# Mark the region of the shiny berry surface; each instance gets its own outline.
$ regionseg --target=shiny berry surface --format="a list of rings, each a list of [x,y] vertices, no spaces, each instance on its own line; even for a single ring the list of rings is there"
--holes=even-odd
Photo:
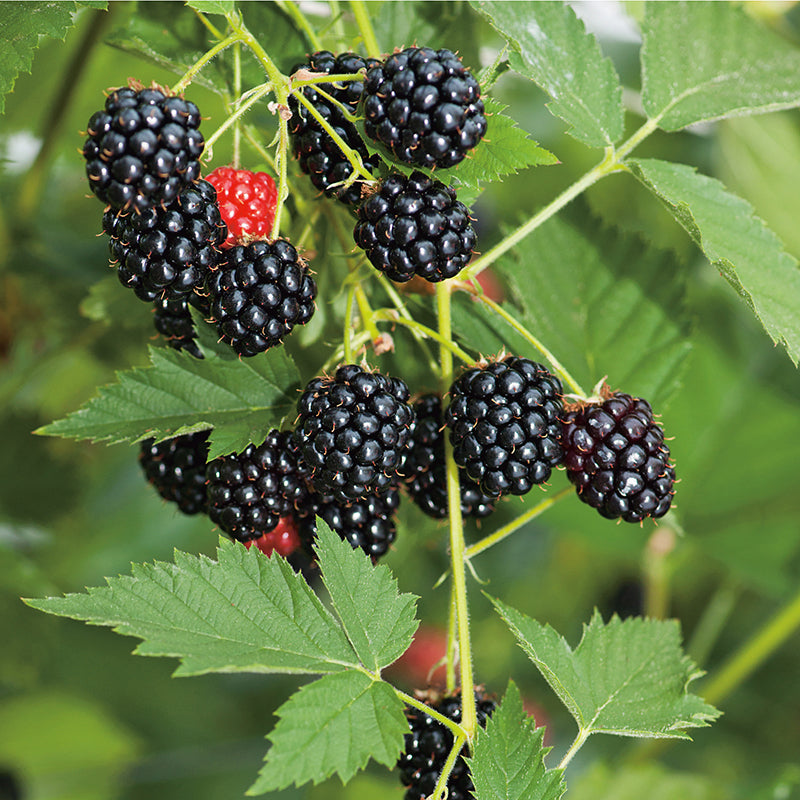
[[[277,189],[274,179],[267,173],[238,170],[228,167],[217,167],[205,179],[216,188],[221,216],[228,228],[228,235],[222,247],[231,247],[245,238],[257,238],[266,239],[270,237],[275,216],[277,200]]]

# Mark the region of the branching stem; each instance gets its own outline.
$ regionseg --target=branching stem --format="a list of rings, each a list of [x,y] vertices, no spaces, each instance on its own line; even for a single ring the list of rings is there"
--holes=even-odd
[[[377,41],[370,17],[363,0],[350,0],[350,4],[366,50],[368,55],[373,58],[380,58],[382,53]]]
[[[174,95],[182,93],[200,71],[217,55],[234,43],[242,41],[241,35],[237,32],[230,35],[215,45],[202,56],[192,66],[176,84],[172,87],[171,91]]]

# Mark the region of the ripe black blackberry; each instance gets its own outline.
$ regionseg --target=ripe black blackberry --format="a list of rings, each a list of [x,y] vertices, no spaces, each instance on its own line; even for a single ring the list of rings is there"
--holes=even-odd
[[[487,125],[479,84],[454,53],[446,49],[435,50],[425,47],[411,47],[387,57],[383,63],[368,70],[363,91],[363,109],[365,117],[365,131],[369,137],[382,143],[402,162],[428,167],[451,167],[462,161],[468,151],[475,147],[485,134]]]
[[[402,782],[406,787],[405,800],[423,800],[432,795],[443,767],[452,747],[454,739],[450,730],[429,715],[417,709],[408,707],[405,712],[412,731],[405,735],[405,748],[397,764]],[[447,781],[448,800],[470,800],[474,788],[468,766],[460,755]],[[434,696],[424,701],[434,710],[456,722],[461,722],[461,694],[454,696],[438,698]],[[493,714],[497,704],[479,691],[475,691],[477,718],[480,727],[485,727],[487,719]]]
[[[400,502],[399,490],[394,486],[379,495],[370,495],[356,501],[344,503],[332,496],[312,493],[299,513],[297,521],[301,540],[309,552],[316,533],[316,515],[328,523],[333,531],[354,548],[361,548],[375,562],[386,553],[396,537],[396,527],[394,517]]]
[[[154,325],[156,329],[166,340],[169,346],[177,350],[184,350],[200,360],[204,357],[196,342],[196,334],[188,303],[184,298],[176,299],[161,298],[154,301]]]
[[[333,377],[317,377],[308,384],[298,402],[298,416],[297,430],[304,459],[310,470],[312,484],[318,493],[332,495],[340,502],[357,500],[367,495],[385,491],[399,480],[403,453],[414,428],[414,411],[408,403],[409,389],[402,380],[367,371],[353,364],[339,367]]]
[[[152,438],[141,442],[139,461],[147,479],[163,499],[176,503],[183,513],[190,516],[206,510],[206,464],[209,430],[176,437],[157,443]]]
[[[560,443],[561,424],[559,419],[563,409],[561,382],[542,365],[525,358],[508,357],[503,360],[467,369],[451,387],[451,402],[446,414],[455,460],[489,497],[498,497],[508,494],[524,495],[535,485],[547,481],[554,466],[561,462],[562,454]]]
[[[132,210],[139,213],[173,202],[186,187],[199,179],[201,172],[200,157],[204,147],[204,140],[199,128],[201,117],[197,105],[180,97],[168,95],[160,89],[123,87],[111,92],[106,100],[104,109],[93,114],[87,125],[87,137],[83,149],[90,188],[96,196],[116,210]]]
[[[568,408],[563,424],[564,462],[569,480],[576,486],[580,499],[598,510],[602,516],[610,519],[621,518],[628,522],[640,522],[647,517],[660,518],[669,510],[674,493],[675,471],[670,462],[670,451],[664,440],[663,430],[654,421],[652,409],[647,401],[622,393],[612,393],[606,389],[603,401]]]
[[[187,188],[168,206],[151,207],[140,212],[118,213],[112,209],[106,210],[103,217],[103,230],[109,237],[109,249],[112,263],[122,284],[133,289],[138,297],[148,303],[160,298],[171,300],[187,299],[190,294],[202,286],[209,271],[215,268],[221,257],[220,248],[227,235],[227,229],[221,218],[214,186],[201,180]]]
[[[218,458],[209,463],[206,472],[209,517],[230,537],[241,542],[257,539],[275,529],[281,518],[292,514],[307,501],[308,495],[303,464],[293,433],[272,430],[260,446],[251,444],[240,453]]]
[[[314,314],[317,288],[305,262],[301,259],[293,245],[285,240],[279,239],[273,242],[258,241],[232,247],[225,252],[224,259],[208,280],[211,321],[215,323],[221,338],[230,344],[240,356],[253,356],[281,343],[283,338],[297,325],[305,325]]]
[[[469,209],[457,199],[454,189],[415,171],[410,177],[397,173],[391,173],[357,209],[358,221],[354,230],[354,241],[365,251],[370,262],[394,281],[405,282],[417,275],[431,282],[437,282],[456,276],[470,261],[476,241],[476,235],[470,220]]]
[[[355,205],[361,200],[361,183],[357,181],[345,189],[341,184],[352,175],[353,167],[333,139],[305,107],[290,95],[289,104],[292,114],[289,125],[293,154],[299,161],[301,170],[308,175],[316,188],[348,205]],[[356,128],[345,116],[341,107],[319,93],[312,85],[301,89],[303,95],[350,148],[357,151],[367,169],[373,172],[381,162],[378,156],[370,157]],[[330,74],[355,74],[366,67],[371,67],[380,63],[377,59],[367,58],[348,52],[336,56],[328,51],[320,51],[310,55],[307,63],[295,66],[293,72],[303,69]],[[352,81],[339,84],[324,84],[321,88],[350,111],[355,112],[363,90],[363,81]]]
[[[413,405],[416,416],[416,424],[413,436],[406,450],[404,468],[406,489],[414,502],[429,516],[440,519],[447,516],[448,511],[443,424],[442,401],[438,395],[428,394],[419,398]],[[476,483],[469,478],[463,469],[459,469],[462,515],[482,518],[494,512],[494,499],[482,493]]]

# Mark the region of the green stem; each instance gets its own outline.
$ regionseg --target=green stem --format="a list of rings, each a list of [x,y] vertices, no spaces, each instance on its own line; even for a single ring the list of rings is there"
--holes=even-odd
[[[347,48],[344,46],[346,39],[346,33],[343,21],[343,14],[338,0],[329,0],[329,5],[331,9],[331,27],[337,40],[337,43],[340,51],[343,51]]]
[[[237,123],[246,112],[265,95],[271,92],[273,87],[272,83],[267,83],[253,91],[249,98],[215,130],[213,134],[206,140],[204,154],[204,158],[213,159],[213,146],[223,133],[224,133],[232,126]]]
[[[353,12],[368,56],[375,58],[381,58],[382,52],[377,41],[370,17],[365,4],[362,0],[350,0],[350,5]]]
[[[234,46],[233,54],[234,56],[234,94],[237,98],[241,97],[242,91],[241,52],[241,43],[237,42]],[[234,169],[239,169],[241,157],[241,140],[242,136],[240,123],[238,117],[233,132],[233,165]]]
[[[230,35],[215,45],[202,56],[184,75],[171,89],[173,94],[178,94],[182,93],[200,71],[217,55],[234,43],[242,41],[241,35],[237,32]]]
[[[434,330],[415,320],[401,317],[392,310],[380,310],[373,313],[373,319],[381,321],[390,321],[408,328],[426,337],[438,342],[440,346],[445,347],[454,355],[467,364],[473,364],[475,359],[463,350],[451,340],[447,340]]]
[[[455,668],[457,661],[457,608],[454,585],[451,581],[451,587],[448,620],[447,651],[446,662],[446,687],[448,694],[452,694],[455,690],[456,686],[456,673]]]
[[[215,39],[222,40],[225,35],[214,26],[204,13],[201,12],[196,9],[192,8],[193,12]]]
[[[644,589],[645,600],[644,605],[645,615],[652,619],[664,619],[669,615],[670,595],[670,573],[669,556],[674,549],[676,540],[675,533],[668,525],[661,525],[652,534],[646,546],[643,559]]]
[[[565,769],[572,759],[588,738],[589,733],[581,729],[567,752],[560,763],[557,769]]]
[[[466,732],[459,724],[445,716],[428,705],[414,697],[394,687],[392,687],[398,697],[407,704],[421,711],[434,719],[449,729],[456,738],[466,738]]]
[[[355,288],[355,296],[362,322],[363,327],[369,332],[373,342],[381,337],[380,332],[375,324],[375,316],[371,308],[367,297],[362,286],[359,282]]]
[[[352,285],[348,290],[346,301],[344,332],[343,341],[343,354],[345,363],[349,364],[353,363],[352,338],[352,320],[355,301],[356,286]]]
[[[444,800],[447,796],[447,783],[454,767],[457,759],[465,743],[466,737],[462,735],[454,738],[453,746],[443,767],[434,790],[431,796],[431,800]]]
[[[276,3],[281,10],[295,22],[300,29],[304,32],[313,51],[319,51],[323,49],[322,43],[313,28],[296,3],[289,0],[276,0]]]
[[[734,587],[727,584],[718,588],[706,606],[696,626],[686,649],[688,653],[697,664],[701,666],[706,663],[714,645],[734,608],[738,595]]]

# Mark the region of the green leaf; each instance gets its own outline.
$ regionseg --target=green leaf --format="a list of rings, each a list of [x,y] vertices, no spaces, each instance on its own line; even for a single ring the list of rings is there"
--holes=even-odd
[[[345,631],[362,664],[371,671],[377,672],[400,657],[410,645],[418,625],[415,615],[417,597],[413,595],[398,592],[396,580],[385,565],[373,566],[368,556],[361,549],[355,549],[331,530],[324,520],[317,518],[317,551],[324,582]]]
[[[464,759],[469,763],[475,788],[474,793],[475,800],[558,800],[566,790],[563,778],[563,769],[547,770],[543,760],[551,748],[543,748],[544,727],[536,729],[535,721],[525,713],[519,691],[514,682],[509,682],[509,686],[501,703],[488,720],[485,729],[478,728],[472,757]]]
[[[795,366],[800,356],[800,272],[797,261],[784,250],[781,242],[755,215],[749,203],[727,191],[719,181],[697,173],[692,167],[651,159],[633,159],[626,162],[635,176],[659,198],[709,259],[749,306],[774,342],[784,345]]]
[[[216,14],[225,15],[229,13],[233,13],[236,9],[236,5],[235,0],[187,0],[186,5],[202,13],[209,14]]]
[[[199,360],[181,351],[150,347],[151,366],[118,373],[118,382],[101,388],[98,395],[77,411],[38,430],[40,434],[113,443],[141,440],[148,437],[164,438],[213,427],[209,459],[244,448],[251,442],[262,443],[270,429],[280,426],[285,417],[293,413],[299,376],[294,363],[283,348],[276,348],[266,354],[247,359],[238,359],[232,352],[223,355],[206,351],[206,359]]]
[[[567,4],[560,2],[505,2],[501,0],[473,0],[472,5],[489,18],[492,25],[506,38],[513,49],[509,59],[513,69],[537,83],[554,99],[547,105],[551,112],[572,126],[568,132],[578,140],[592,147],[606,147],[619,140],[623,132],[622,89],[616,72],[610,60],[604,57],[594,36],[587,33],[583,24]]]
[[[276,711],[281,720],[269,737],[272,743],[259,777],[246,794],[253,795],[284,788],[293,783],[300,785],[311,780],[316,784],[337,772],[344,784],[371,759],[393,767],[403,747],[403,735],[409,731],[402,703],[390,686],[361,672],[348,671],[326,676],[303,687]]]
[[[183,676],[219,672],[290,673],[294,674],[335,672],[357,664],[357,658],[338,624],[305,582],[281,557],[265,557],[255,548],[248,550],[238,543],[221,541],[217,561],[176,551],[174,563],[133,564],[132,576],[108,578],[106,587],[89,588],[86,593],[25,601],[28,605],[51,614],[82,620],[94,625],[113,626],[116,632],[144,640],[134,651],[140,655],[177,657],[182,661],[175,674]]]
[[[699,697],[687,693],[688,683],[703,674],[681,650],[679,622],[634,618],[622,621],[615,615],[606,625],[596,610],[575,651],[555,630],[490,597],[501,616],[517,638],[520,646],[533,662],[576,720],[583,736],[600,733],[637,737],[688,738],[685,728],[705,727],[720,714]]]
[[[642,101],[646,112],[664,130],[674,131],[696,122],[783,109],[800,105],[800,53],[789,41],[765,28],[733,4],[713,2],[647,2],[641,55],[643,84]]]
[[[13,89],[17,76],[22,72],[30,72],[34,54],[40,43],[42,37],[64,40],[66,34],[74,25],[73,17],[76,7],[75,2],[0,2],[0,30],[2,34],[3,46],[0,50],[0,114],[5,110],[5,95]]]

